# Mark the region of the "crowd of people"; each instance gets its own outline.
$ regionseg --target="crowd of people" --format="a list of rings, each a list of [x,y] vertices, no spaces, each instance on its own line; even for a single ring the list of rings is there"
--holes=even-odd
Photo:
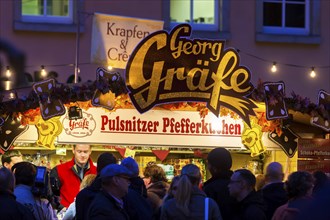
[[[48,173],[39,174],[38,167],[29,162],[24,161],[21,153],[16,150],[9,150],[2,155],[2,168],[0,168],[0,210],[1,220],[18,219],[51,220],[55,219],[74,220],[94,220],[110,219],[119,220],[172,220],[176,219],[203,220],[207,219],[222,220],[285,220],[330,219],[330,213],[327,208],[330,204],[330,185],[328,176],[323,172],[319,171],[312,173],[301,171],[292,172],[286,179],[281,164],[277,162],[272,162],[267,166],[263,175],[256,176],[249,169],[239,169],[232,171],[232,158],[230,152],[224,148],[216,148],[210,151],[207,157],[207,167],[211,176],[204,184],[200,168],[193,164],[187,164],[182,169],[180,175],[176,176],[169,182],[166,177],[164,170],[154,162],[149,163],[144,169],[143,176],[139,176],[139,167],[136,161],[130,157],[124,158],[119,165],[114,155],[108,151],[99,155],[95,167],[90,156],[92,151],[90,145],[77,145],[72,148],[73,156],[72,160],[56,166]],[[43,177],[47,177],[44,185],[37,185],[36,181]],[[45,187],[45,194],[40,187]],[[58,202],[54,202],[54,198],[58,198]]]

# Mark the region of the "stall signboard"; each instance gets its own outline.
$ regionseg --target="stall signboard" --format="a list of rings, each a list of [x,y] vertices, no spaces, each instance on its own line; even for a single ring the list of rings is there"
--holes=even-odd
[[[299,172],[300,171],[306,171],[311,172],[318,171],[322,171],[326,173],[330,174],[330,160],[298,160],[297,163]]]
[[[106,110],[102,108],[90,108],[86,111],[83,111],[83,119],[71,120],[66,115],[61,118],[63,126],[63,132],[58,136],[57,143],[84,143],[103,144],[143,146],[147,145],[152,146],[174,146],[197,147],[215,147],[238,148],[245,149],[241,141],[241,135],[244,125],[242,119],[235,119],[229,116],[225,117],[217,117],[212,114],[207,115],[202,119],[198,111],[179,111],[157,110],[152,110],[144,114],[140,114],[136,109],[118,109],[112,112]]]
[[[151,20],[121,16],[110,15],[98,13],[95,13],[93,19],[91,50],[91,62],[104,65],[105,66],[110,66],[121,69],[125,69],[128,60],[133,50],[140,41],[152,32],[163,29],[163,21]]]
[[[316,138],[314,139],[299,139],[298,142],[298,158],[309,158],[326,159],[330,159],[330,139],[320,139]]]
[[[253,109],[257,107],[247,96],[253,91],[254,87],[250,81],[251,75],[250,70],[241,64],[238,52],[232,48],[225,48],[225,42],[221,40],[197,39],[189,39],[193,28],[188,24],[182,24],[177,26],[169,33],[166,31],[157,31],[145,37],[137,46],[130,57],[126,67],[126,84],[130,98],[134,106],[140,113],[144,113],[150,110],[155,106],[166,103],[192,101],[205,102],[207,107],[214,115],[219,116],[221,106],[228,108],[236,113],[250,126],[250,116],[256,115]]]
[[[304,139],[302,138],[298,140],[298,159],[297,163],[298,167],[298,170],[301,170],[311,172],[318,171],[322,171],[326,173],[330,173],[330,139],[322,139],[318,138],[310,139]]]

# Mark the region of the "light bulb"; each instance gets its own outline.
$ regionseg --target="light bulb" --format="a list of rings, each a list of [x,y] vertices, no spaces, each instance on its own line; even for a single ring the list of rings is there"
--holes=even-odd
[[[276,62],[273,62],[272,69],[271,67],[271,72],[275,73],[277,71]]]
[[[16,98],[16,97],[15,93],[11,92],[9,95],[9,98],[12,99]]]
[[[41,75],[43,78],[47,76],[47,73],[43,65],[41,67]]]
[[[112,70],[114,68],[110,65],[108,65],[107,69],[110,70]]]
[[[310,76],[311,78],[315,78],[316,76],[316,74],[314,70],[314,67],[312,67],[312,71],[310,72]]]
[[[12,82],[10,81],[5,81],[5,90],[11,90],[12,88]]]
[[[6,75],[8,77],[12,76],[11,75],[11,72],[9,66],[7,66]]]

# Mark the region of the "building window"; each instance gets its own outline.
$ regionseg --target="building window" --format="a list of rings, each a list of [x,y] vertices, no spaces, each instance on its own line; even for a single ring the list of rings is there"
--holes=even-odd
[[[170,18],[171,26],[173,27],[180,23],[189,23],[194,29],[203,30],[215,30],[219,29],[218,26],[218,11],[219,7],[218,5],[219,1],[217,0],[202,1],[198,0],[170,0]]]
[[[320,44],[320,10],[322,1],[312,0],[256,0],[256,41],[263,42],[299,43],[310,44]]]
[[[22,0],[21,5],[22,22],[28,22],[49,23],[72,23],[73,19],[73,4],[72,0]]]
[[[226,35],[230,36],[229,35],[229,4],[230,0],[164,0],[163,11],[164,9],[164,14],[165,28],[171,29],[179,24],[186,23],[190,24],[192,26],[193,34],[198,32],[198,36],[202,37],[219,38],[219,32],[221,32],[221,36],[226,39]]]
[[[284,33],[288,34],[307,35],[309,32],[309,0],[263,0],[263,25],[265,33],[282,34]]]
[[[61,32],[72,33],[77,31],[77,24],[80,23],[80,31],[84,33],[84,20],[79,18],[77,14],[79,10],[80,12],[85,0],[74,1],[76,0],[14,0],[14,29],[20,31],[20,30],[27,31],[57,32]]]

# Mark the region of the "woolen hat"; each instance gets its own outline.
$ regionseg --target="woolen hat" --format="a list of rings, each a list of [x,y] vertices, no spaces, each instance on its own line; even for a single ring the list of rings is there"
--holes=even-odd
[[[138,176],[139,174],[139,168],[137,163],[132,157],[128,157],[126,158],[121,161],[121,165],[125,166],[128,169],[132,172],[134,176]]]
[[[100,175],[101,178],[116,176],[121,175],[129,177],[132,177],[133,175],[133,173],[128,169],[125,166],[116,164],[109,164],[101,170]]]

